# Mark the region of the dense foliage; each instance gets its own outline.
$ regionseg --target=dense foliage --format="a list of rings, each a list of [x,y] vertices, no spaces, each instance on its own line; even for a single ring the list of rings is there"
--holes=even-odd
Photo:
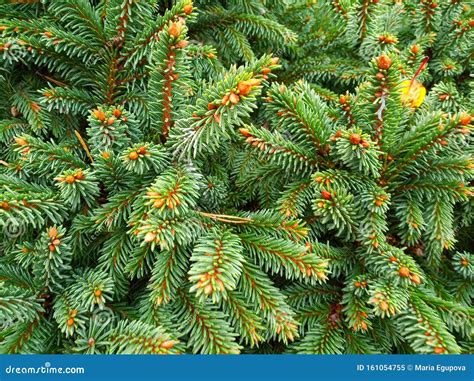
[[[473,173],[471,56],[474,24],[469,3],[458,0],[346,0],[320,1],[232,0],[226,1],[46,0],[8,3],[0,6],[0,353],[467,353],[473,351]]]

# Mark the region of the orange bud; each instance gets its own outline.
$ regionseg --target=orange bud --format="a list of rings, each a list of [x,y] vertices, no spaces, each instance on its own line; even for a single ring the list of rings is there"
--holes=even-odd
[[[105,121],[106,116],[104,112],[102,110],[98,109],[97,109],[93,111],[93,115],[100,121]]]
[[[385,301],[381,301],[379,304],[379,308],[383,311],[387,311],[389,307],[388,303]]]
[[[326,190],[322,190],[321,193],[321,195],[324,199],[329,200],[332,198],[331,194],[327,191]]]
[[[415,44],[415,46],[414,44],[411,48],[411,52],[414,54],[417,54],[419,51],[419,46]]]
[[[410,270],[406,267],[401,267],[399,270],[399,275],[402,277],[408,277],[410,274]]]
[[[75,321],[74,318],[69,318],[67,321],[67,326],[69,327],[73,326]]]
[[[251,83],[250,85],[249,81],[241,81],[237,86],[238,93],[244,96],[248,95],[250,92],[252,88]]]
[[[168,31],[169,35],[175,38],[178,38],[180,34],[180,31],[181,29],[178,23],[174,23],[174,22],[169,26]]]
[[[49,237],[53,239],[57,237],[58,233],[57,229],[55,227],[51,227],[48,232]]]
[[[147,153],[147,150],[145,146],[141,146],[140,148],[139,146],[138,153],[143,155]]]
[[[121,110],[120,109],[116,109],[113,111],[113,115],[117,118],[119,118],[121,114]]]
[[[229,97],[230,101],[232,104],[236,104],[240,101],[240,97],[236,94],[232,92]]]
[[[347,103],[347,97],[345,95],[341,95],[339,99],[339,103],[342,105],[345,105],[343,104]]]
[[[464,112],[463,112],[460,117],[460,121],[461,125],[465,126],[470,124],[471,120],[472,119],[470,115]]]
[[[435,347],[434,349],[434,353],[437,354],[441,354],[445,352],[445,348],[441,347]]]
[[[84,175],[82,171],[83,170],[79,170],[74,176],[76,180],[82,180],[84,179]]]
[[[94,294],[96,297],[100,297],[102,295],[102,291],[98,289],[99,290],[95,290],[94,293]]]
[[[144,240],[144,241],[148,243],[153,241],[154,239],[155,241],[156,235],[156,234],[152,232],[149,232],[145,235]]]
[[[47,31],[43,33],[45,37],[46,36],[47,38],[51,38],[53,36],[52,32],[48,31]]]
[[[169,341],[164,341],[164,342],[160,344],[160,348],[167,349],[172,349],[175,344],[175,342],[171,340],[167,340]]]
[[[183,8],[184,13],[187,15],[191,14],[193,10],[193,6],[190,4],[186,5]]]
[[[101,156],[105,159],[109,159],[110,155],[108,152],[104,151],[105,152],[102,152]]]
[[[75,182],[75,180],[76,180],[74,176],[70,175],[68,175],[67,177],[66,175],[65,182],[68,182],[66,183],[71,184]]]
[[[421,280],[419,276],[416,274],[411,274],[410,278],[413,283],[417,284],[421,284]]]
[[[210,283],[206,285],[204,289],[204,293],[207,295],[211,294],[213,290],[213,288],[211,284]]]
[[[108,125],[112,125],[115,121],[115,118],[112,117],[108,119],[107,122]]]
[[[21,146],[27,145],[28,143],[25,139],[18,137],[16,137],[15,140],[16,143]]]
[[[131,160],[137,160],[139,156],[137,152],[133,151],[131,153],[130,151],[129,158]]]
[[[156,200],[153,204],[153,207],[156,208],[161,208],[165,203],[165,199],[160,199]]]
[[[251,135],[248,129],[244,128],[240,128],[239,131],[243,136],[247,137],[251,136]]]
[[[327,279],[327,278],[326,274],[322,271],[320,271],[316,272],[316,274],[317,278],[323,280]]]

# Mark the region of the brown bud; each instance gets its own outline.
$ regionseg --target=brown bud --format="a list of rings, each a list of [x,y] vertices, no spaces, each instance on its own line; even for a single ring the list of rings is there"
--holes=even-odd
[[[384,80],[385,78],[384,74],[380,72],[379,71],[376,75],[376,79],[380,81]]]
[[[181,49],[185,48],[187,45],[188,47],[189,41],[185,40],[180,40],[175,46],[177,47],[175,48]]]
[[[386,70],[389,69],[392,64],[392,60],[387,56],[386,55],[382,55],[378,57],[377,62],[378,68],[382,70]]]
[[[360,135],[356,133],[354,133],[350,135],[349,140],[351,144],[356,145],[360,143],[362,139]]]

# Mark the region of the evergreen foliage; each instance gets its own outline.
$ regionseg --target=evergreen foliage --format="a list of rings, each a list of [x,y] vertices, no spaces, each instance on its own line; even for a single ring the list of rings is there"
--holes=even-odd
[[[229,1],[41,0],[0,5],[0,301],[0,353],[96,353],[163,354],[186,353],[299,353],[322,354],[363,353],[469,353],[473,346],[473,173],[471,56],[474,24],[469,3],[459,0],[353,0],[311,1],[239,0]]]

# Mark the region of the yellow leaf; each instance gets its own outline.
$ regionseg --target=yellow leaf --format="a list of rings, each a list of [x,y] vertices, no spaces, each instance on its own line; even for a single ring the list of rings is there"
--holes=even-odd
[[[420,82],[416,81],[405,80],[401,84],[401,102],[405,105],[407,105],[412,108],[416,108],[420,106],[423,102],[426,94],[426,88]]]

